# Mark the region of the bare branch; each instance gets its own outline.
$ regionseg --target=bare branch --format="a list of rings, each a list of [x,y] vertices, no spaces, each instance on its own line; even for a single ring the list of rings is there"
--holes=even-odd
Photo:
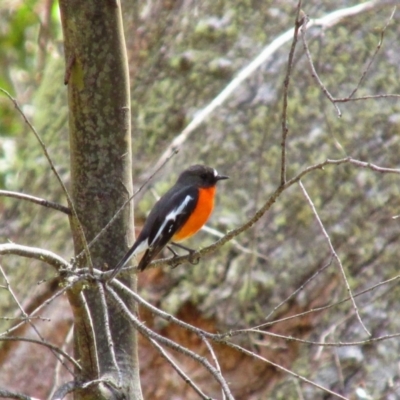
[[[75,381],[71,381],[64,384],[59,388],[57,389],[51,398],[53,400],[62,400],[67,394],[71,393],[81,387],[80,383]]]
[[[86,346],[82,346],[81,355],[82,370],[85,371],[86,378],[90,377],[93,379],[97,379],[101,377],[99,358],[99,354],[98,354],[93,322],[89,306],[82,290],[79,293],[74,293],[68,292],[70,305],[74,315],[75,335],[74,340],[80,340],[85,341]]]
[[[360,161],[352,158],[348,158],[347,162],[351,164],[362,168],[369,169],[376,172],[385,173],[389,173],[400,174],[400,169],[387,168],[378,166],[374,164],[367,162]],[[334,162],[334,160],[327,160],[330,161]]]
[[[329,309],[337,306],[351,300],[350,296],[338,301],[334,302],[324,306],[318,307],[299,313],[275,320],[263,323],[256,326],[250,329],[259,329],[290,320],[301,317],[306,316],[309,314],[314,313],[325,311]],[[381,286],[383,286],[389,283],[396,283],[396,281],[400,280],[400,275],[398,275],[385,281],[380,282],[357,293],[353,294],[354,299],[355,298],[373,290]],[[244,330],[237,330],[229,332],[229,336],[234,336],[242,333]]]
[[[81,367],[79,363],[72,357],[64,351],[58,346],[52,344],[44,340],[39,340],[28,338],[14,336],[16,337],[0,337],[0,341],[20,341],[32,343],[40,345],[48,348],[58,353],[62,356],[70,361],[74,366],[76,368],[81,371]]]
[[[339,117],[343,116],[339,108],[335,103],[335,100],[328,90],[322,82],[320,78],[315,69],[311,54],[305,37],[306,33],[307,24],[309,21],[308,17],[305,16],[305,21],[303,26],[301,30],[302,37],[304,49],[310,66],[311,71],[311,75],[317,82],[323,92],[326,96],[331,102],[334,106],[337,112],[338,116]]]
[[[293,38],[294,32],[294,28],[292,28],[280,35],[263,49],[251,62],[239,71],[234,79],[205,107],[197,112],[194,118],[189,124],[171,143],[155,165],[154,169],[157,169],[172,152],[180,148],[195,130],[220,106],[240,87],[242,83],[252,75],[260,66],[273,57],[276,52]],[[336,25],[344,19],[380,8],[398,4],[398,0],[372,0],[350,7],[334,11],[321,18],[315,19],[311,19],[307,27],[318,26],[324,29],[328,29]]]
[[[347,102],[371,99],[394,98],[400,98],[400,94],[388,94],[364,96],[355,98],[353,98],[354,95],[358,90],[375,59],[382,45],[385,31],[393,17],[395,10],[394,8],[388,21],[384,27],[381,32],[380,39],[373,55],[366,68],[363,72],[360,78],[358,83],[349,96],[342,98],[336,98],[332,96],[326,87],[323,83],[316,71],[308,45],[306,39],[306,34],[307,24],[309,21],[309,19],[306,20],[301,30],[303,44],[307,58],[309,62],[312,77],[314,78],[321,89],[326,96],[331,102],[334,106],[340,118],[342,114],[340,110],[336,103],[343,103]]]
[[[207,400],[214,400],[209,396],[204,394],[201,390],[186,374],[179,366],[176,361],[173,360],[171,355],[168,354],[162,347],[162,346],[157,343],[157,341],[151,338],[148,338],[149,340],[161,355],[172,367],[184,381],[186,383],[192,387],[193,389],[202,399]]]
[[[27,319],[30,319],[36,314],[49,304],[56,298],[62,295],[74,285],[75,285],[75,282],[72,282],[58,290],[55,294],[45,301],[40,305],[32,312],[30,314]],[[0,333],[0,337],[5,336],[3,335],[8,335],[17,330],[24,324],[26,323],[26,319],[23,319],[25,320],[8,329],[4,332]]]
[[[336,252],[328,234],[319,216],[313,203],[304,186],[300,180],[299,184],[306,199],[321,229],[322,233],[326,240],[333,256],[336,260],[339,266],[342,275],[346,285],[346,288],[348,292],[358,319],[361,325],[367,334],[371,337],[371,333],[368,330],[364,324],[362,320],[356,303],[354,298],[341,261],[340,258]]]
[[[306,280],[306,282],[299,287],[285,299],[275,307],[273,309],[266,317],[265,319],[268,320],[272,314],[274,314],[282,305],[286,304],[295,296],[301,291],[311,282],[322,272],[330,266],[332,262],[333,258],[333,256],[331,256],[331,258],[329,262],[323,266],[313,274],[310,278]]]
[[[245,223],[241,226],[232,230],[216,242],[189,255],[156,260],[149,264],[146,268],[151,268],[163,265],[175,266],[188,261],[191,259],[197,259],[216,251],[223,245],[250,228],[265,214],[285,190],[294,184],[299,182],[303,177],[316,170],[323,170],[325,166],[332,165],[351,164],[363,168],[369,169],[376,172],[387,173],[400,174],[400,169],[384,168],[368,162],[356,160],[350,157],[346,157],[346,158],[334,160],[329,159],[306,168],[297,175],[286,182],[284,186],[279,186],[269,197],[263,206]]]
[[[61,368],[62,364],[61,363],[57,363],[54,372],[53,383],[52,388],[48,397],[48,398],[52,398],[53,396],[60,384],[61,374]],[[71,324],[69,331],[67,335],[61,348],[61,350],[66,351],[66,349],[67,345],[71,344],[73,339],[74,334],[74,326],[75,325]]]
[[[368,1],[350,7],[337,10],[323,17],[316,19],[311,19],[309,26],[318,26],[322,28],[326,29],[330,28],[338,23],[345,18],[347,18],[380,8],[391,6],[394,6],[398,4],[398,0],[374,0]]]
[[[249,356],[273,366],[277,369],[286,373],[296,378],[301,381],[317,388],[323,391],[341,399],[345,400],[349,400],[349,399],[322,386],[284,367],[265,358],[236,344],[229,342],[225,342],[225,344]]]
[[[354,95],[358,90],[365,78],[379,51],[380,50],[383,43],[384,35],[386,30],[393,18],[396,8],[395,6],[387,22],[382,30],[381,29],[380,39],[374,53],[371,58],[367,66],[363,72],[360,78],[358,83],[348,97],[348,98],[352,98]]]
[[[291,47],[288,58],[287,69],[284,81],[283,100],[281,121],[282,127],[281,154],[281,171],[280,182],[282,186],[286,181],[286,141],[289,129],[287,123],[287,116],[288,96],[289,86],[293,64],[294,55],[298,38],[298,34],[299,30],[303,23],[305,17],[301,11],[301,0],[299,0],[297,6],[295,25],[293,32],[293,38]]]
[[[15,99],[4,89],[0,87],[0,91],[2,92],[11,100],[15,107],[38,141],[47,160],[66,197],[70,211],[71,211],[72,215],[76,222],[76,226],[78,230],[83,246],[85,250],[89,268],[93,268],[91,257],[84,232],[71,198],[65,185],[64,184],[53,163],[45,145],[40,136],[34,127],[30,122],[20,107],[16,99]]]
[[[213,337],[213,335],[205,331],[195,327],[183,321],[164,311],[157,308],[150,303],[145,300],[139,295],[117,279],[114,279],[111,283],[111,286],[115,286],[119,289],[130,295],[138,304],[149,309],[152,313],[165,320],[174,323],[179,326],[191,332],[196,334],[200,337],[203,336],[211,338]],[[106,282],[109,286],[110,282]]]
[[[117,388],[112,380],[107,378],[100,378],[86,382],[70,381],[63,385],[55,392],[51,398],[53,400],[61,400],[68,394],[80,389],[84,389],[94,385],[98,385],[102,383],[113,388]]]
[[[272,337],[282,339],[289,341],[294,341],[305,344],[318,346],[323,347],[339,347],[362,346],[370,345],[373,343],[391,339],[400,338],[400,333],[392,334],[385,335],[377,337],[372,337],[365,340],[349,342],[327,342],[323,341],[321,342],[302,339],[291,336],[287,336],[274,333],[267,331],[256,329],[247,329],[242,332],[246,331],[248,333],[254,333]],[[257,341],[258,346],[263,344],[259,341]]]
[[[65,260],[61,257],[54,253],[50,251],[39,248],[20,245],[11,243],[9,244],[0,244],[0,255],[9,255],[11,254],[38,260],[46,263],[52,266],[57,270],[61,268],[69,270],[73,267]]]
[[[216,368],[218,372],[221,376],[221,378],[223,378],[221,369],[217,358],[213,348],[212,346],[204,335],[201,335],[201,338],[204,343],[209,351],[214,362]],[[222,390],[222,400],[226,400],[226,398],[224,393]]]
[[[107,303],[104,289],[103,285],[98,281],[96,281],[96,286],[98,290],[100,295],[101,309],[101,313],[103,320],[106,338],[111,360],[113,367],[118,375],[118,379],[117,386],[120,387],[123,381],[120,369],[119,368],[114,350],[114,345],[111,334],[110,327],[108,311]]]
[[[39,400],[35,398],[27,395],[15,392],[13,392],[0,388],[0,398],[14,399],[21,400]]]
[[[234,400],[227,383],[219,373],[216,368],[211,365],[208,360],[194,352],[180,345],[175,342],[156,333],[150,329],[137,318],[128,308],[113,289],[109,286],[106,287],[111,295],[112,300],[118,305],[137,330],[145,337],[150,340],[150,338],[164,344],[172,349],[193,359],[205,367],[221,386],[222,389],[229,400]]]
[[[71,215],[71,212],[69,208],[59,204],[40,198],[25,194],[21,193],[3,190],[0,190],[0,196],[8,197],[25,200],[33,203],[41,205],[45,207],[54,209],[55,210],[60,211],[68,215]]]
[[[7,276],[3,269],[1,265],[0,266],[0,271],[6,283],[7,289],[13,299],[17,305],[23,317],[25,317],[26,321],[31,327],[36,334],[41,340],[41,342],[46,343],[45,339],[44,338],[27,314],[18,299],[11,286]],[[68,371],[72,376],[74,376],[73,372],[69,367],[60,357],[51,347],[49,347],[53,354],[58,360]]]

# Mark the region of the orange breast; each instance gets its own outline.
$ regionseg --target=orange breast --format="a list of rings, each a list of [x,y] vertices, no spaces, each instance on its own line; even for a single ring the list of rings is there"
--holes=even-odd
[[[195,234],[206,223],[212,212],[214,207],[214,199],[216,188],[215,186],[208,188],[203,188],[199,189],[199,198],[196,207],[194,211],[186,223],[173,237],[173,241],[180,241],[185,239]]]

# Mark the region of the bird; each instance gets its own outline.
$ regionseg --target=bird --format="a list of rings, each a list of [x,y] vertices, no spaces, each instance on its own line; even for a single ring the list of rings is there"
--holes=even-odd
[[[175,183],[155,204],[147,218],[141,231],[133,245],[115,267],[108,280],[110,282],[126,265],[134,255],[145,252],[137,267],[139,271],[143,271],[168,243],[171,243],[190,251],[191,250],[177,243],[192,236],[202,228],[209,218],[213,210],[217,182],[230,178],[224,175],[219,175],[216,169],[203,165],[197,164],[189,167],[182,172]]]

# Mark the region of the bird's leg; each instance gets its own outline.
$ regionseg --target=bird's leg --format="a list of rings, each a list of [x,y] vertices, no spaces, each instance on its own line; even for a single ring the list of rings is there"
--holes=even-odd
[[[179,243],[174,242],[170,242],[171,245],[175,246],[187,251],[187,252],[191,254],[195,252],[196,251],[183,245]]]
[[[179,256],[178,253],[175,252],[171,246],[167,245],[166,247],[167,247],[170,252],[171,250],[171,254],[172,253],[174,258],[178,257]]]
[[[175,242],[170,242],[171,245],[175,246],[187,251],[189,254],[189,262],[194,265],[198,264],[200,259],[198,256],[198,258],[194,258],[192,257],[195,252],[196,251],[183,245]]]
[[[175,258],[179,257],[178,253],[175,252],[171,246],[167,245],[168,250],[170,250],[173,255],[173,259],[175,259]],[[171,265],[171,268],[177,268],[175,267],[179,266],[179,263],[176,263]]]

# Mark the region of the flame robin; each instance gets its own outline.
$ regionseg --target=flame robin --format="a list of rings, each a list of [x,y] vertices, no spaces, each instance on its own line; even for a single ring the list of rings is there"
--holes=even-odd
[[[170,242],[179,242],[190,237],[200,230],[207,221],[213,210],[217,182],[229,178],[219,174],[215,169],[202,165],[193,165],[182,172],[174,186],[158,200],[146,220],[142,230],[133,245],[117,265],[109,279],[111,281],[129,261],[136,254],[145,252],[138,265],[138,270],[143,271],[159,252]]]

